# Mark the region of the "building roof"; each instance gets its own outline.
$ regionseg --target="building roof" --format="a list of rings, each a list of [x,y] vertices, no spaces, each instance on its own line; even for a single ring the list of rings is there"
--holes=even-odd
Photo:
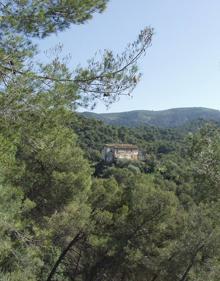
[[[105,144],[105,147],[115,148],[126,149],[137,149],[139,148],[135,145],[131,144],[120,144],[114,143],[116,144]]]

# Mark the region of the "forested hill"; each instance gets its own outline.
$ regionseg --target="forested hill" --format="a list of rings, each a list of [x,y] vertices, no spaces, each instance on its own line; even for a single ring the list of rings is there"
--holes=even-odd
[[[220,122],[220,111],[212,109],[204,108],[199,108],[196,107],[192,108],[180,108],[157,111],[141,110],[125,112],[115,113],[110,113],[98,114],[90,112],[86,112],[82,113],[85,117],[101,120],[107,124],[131,127],[139,127],[144,125],[148,125],[153,126],[164,128],[179,127],[191,122],[199,120]]]

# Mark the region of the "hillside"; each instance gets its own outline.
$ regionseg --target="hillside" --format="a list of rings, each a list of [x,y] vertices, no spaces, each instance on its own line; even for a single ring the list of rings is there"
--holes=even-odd
[[[84,117],[91,118],[101,120],[107,124],[120,126],[135,127],[146,125],[154,126],[164,128],[171,128],[182,126],[188,123],[193,122],[199,120],[220,122],[220,111],[212,109],[204,108],[199,108],[193,107],[195,108],[180,108],[157,111],[140,110],[127,112],[98,114],[90,112],[86,112],[82,113]]]

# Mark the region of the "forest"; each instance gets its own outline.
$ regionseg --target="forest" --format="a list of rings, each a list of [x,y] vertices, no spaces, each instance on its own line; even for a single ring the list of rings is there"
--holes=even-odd
[[[79,66],[73,70],[69,69],[60,52],[47,63],[37,61],[38,47],[36,42],[67,29],[73,24],[85,24],[97,13],[103,13],[108,4],[108,0],[52,1],[30,0],[15,1],[3,0],[0,5],[0,210],[0,281],[188,281],[219,281],[220,269],[220,126],[216,123],[200,120],[178,128],[164,129],[146,125],[131,128],[107,125],[100,121],[86,118],[76,112],[80,105],[93,109],[100,100],[108,105],[116,101],[121,94],[130,94],[141,77],[138,67],[139,61],[150,47],[154,31],[148,27],[142,30],[136,40],[128,45],[121,54],[115,54],[109,50],[105,50],[100,57],[89,60],[87,67]],[[122,160],[109,164],[103,163],[101,152],[104,143],[135,143],[145,155],[145,161],[134,161]]]

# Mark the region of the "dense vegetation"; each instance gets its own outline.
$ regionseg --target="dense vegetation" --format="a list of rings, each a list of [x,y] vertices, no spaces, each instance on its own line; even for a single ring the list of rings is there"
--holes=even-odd
[[[203,125],[198,131],[193,123],[189,132],[186,128],[178,130],[168,129],[162,130],[148,126],[132,129],[107,126],[101,122],[81,118],[75,111],[78,105],[93,106],[100,99],[107,103],[111,103],[122,93],[130,93],[140,78],[136,62],[150,44],[153,30],[145,28],[134,43],[129,45],[123,54],[114,56],[111,51],[105,51],[99,61],[91,60],[87,68],[79,67],[73,71],[69,70],[62,59],[56,56],[49,64],[36,63],[37,48],[32,42],[33,37],[39,39],[68,28],[72,24],[82,24],[92,18],[93,14],[104,10],[108,1],[103,0],[59,1],[14,1],[4,0],[0,4],[0,211],[0,281],[71,281],[115,281],[197,281],[201,280],[218,281],[220,272],[220,199],[219,189],[220,179],[220,130],[215,124]],[[126,142],[138,144],[146,155],[146,161],[138,162],[123,161],[109,165],[102,162],[100,155],[101,148],[105,142]]]
[[[99,120],[101,120],[107,124],[112,125],[124,126],[129,127],[134,127],[148,125],[154,126],[162,128],[170,128],[182,126],[200,120],[220,122],[220,111],[206,108],[178,108],[172,109],[159,111],[155,111],[141,110],[126,112],[97,114],[92,112],[86,112],[82,113],[84,117],[93,118]]]

